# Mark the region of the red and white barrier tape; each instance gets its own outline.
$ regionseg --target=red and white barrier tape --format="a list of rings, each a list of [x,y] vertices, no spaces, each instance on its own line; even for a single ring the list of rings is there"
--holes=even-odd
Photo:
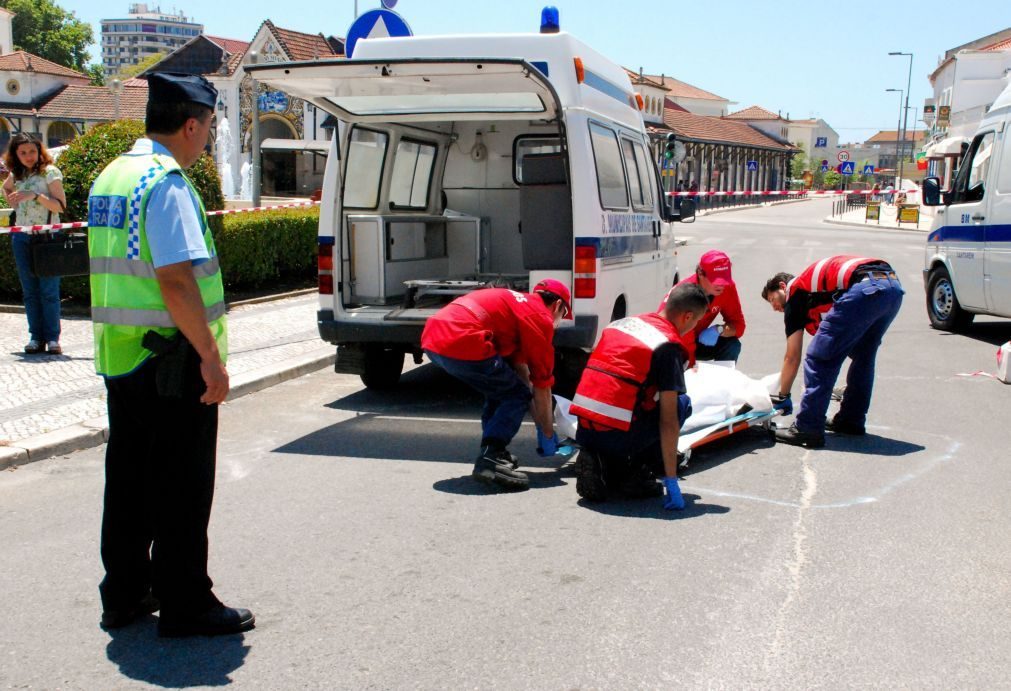
[[[738,196],[757,195],[780,196],[836,196],[854,194],[870,195],[875,194],[883,196],[891,194],[895,195],[902,194],[918,194],[918,189],[907,190],[887,192],[881,191],[875,192],[871,190],[769,190],[762,191],[751,190],[726,191],[668,192],[668,196],[694,197],[699,196]]]
[[[0,235],[5,234],[24,233],[29,234],[59,230],[80,229],[89,227],[87,222],[68,222],[64,223],[23,226],[0,227]],[[206,216],[218,216],[232,214],[276,210],[281,209],[306,207],[318,205],[318,201],[305,202],[236,209],[209,211]]]

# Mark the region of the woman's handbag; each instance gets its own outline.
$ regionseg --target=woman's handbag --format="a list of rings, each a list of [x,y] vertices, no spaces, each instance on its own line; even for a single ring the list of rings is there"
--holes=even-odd
[[[32,271],[37,277],[55,277],[85,275],[90,273],[87,235],[82,232],[77,233],[57,231],[32,234],[30,242]],[[53,220],[51,211],[47,218],[47,226]]]

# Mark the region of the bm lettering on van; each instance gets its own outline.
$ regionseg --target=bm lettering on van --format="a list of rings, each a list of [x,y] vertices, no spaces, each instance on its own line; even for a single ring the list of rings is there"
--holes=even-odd
[[[604,217],[602,227],[602,235],[624,235],[652,233],[654,217],[650,214],[606,213]]]

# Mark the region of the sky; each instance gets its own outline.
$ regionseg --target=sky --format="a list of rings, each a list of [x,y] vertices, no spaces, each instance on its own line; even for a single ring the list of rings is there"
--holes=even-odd
[[[927,77],[946,50],[1011,26],[1011,4],[1006,0],[963,0],[959,3],[924,0],[914,3],[849,0],[842,2],[726,0],[688,3],[677,0],[555,0],[562,28],[628,69],[671,76],[732,100],[731,111],[757,104],[796,119],[821,117],[839,133],[840,143],[860,142],[879,130],[895,129],[900,110],[899,93],[886,93],[885,88],[906,88],[910,65],[908,57],[887,55],[891,51],[913,52],[909,122],[933,93]],[[354,18],[355,0],[330,0],[290,4],[273,0],[167,0],[159,5],[164,12],[181,11],[203,25],[207,34],[249,41],[265,18],[284,28],[343,37]],[[537,32],[544,0],[398,0],[395,10],[406,20],[415,35]],[[97,43],[91,49],[93,63],[99,60],[100,19],[126,17],[129,0],[57,0],[58,4],[93,25]],[[379,6],[379,0],[357,0],[359,14]]]

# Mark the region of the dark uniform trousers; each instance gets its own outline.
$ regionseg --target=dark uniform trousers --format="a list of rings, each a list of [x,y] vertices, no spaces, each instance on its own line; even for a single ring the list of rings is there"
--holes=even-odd
[[[130,375],[106,379],[110,433],[106,457],[106,480],[100,554],[107,574],[99,586],[105,610],[127,608],[146,595],[149,588],[160,601],[162,612],[185,615],[203,612],[217,603],[207,571],[208,546],[207,531],[214,490],[218,406],[198,402],[205,389],[199,370],[199,358],[193,356],[185,367],[183,394],[181,398],[160,397],[156,385],[157,358],[152,358]]]

